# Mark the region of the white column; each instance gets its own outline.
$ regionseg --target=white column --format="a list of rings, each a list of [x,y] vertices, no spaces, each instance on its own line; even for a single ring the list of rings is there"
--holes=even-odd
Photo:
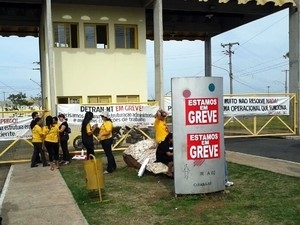
[[[164,108],[164,92],[163,71],[163,31],[162,4],[162,0],[154,0],[153,4],[154,12],[153,10],[154,34],[154,51],[155,59],[154,57],[155,65],[155,100],[160,102],[160,108]]]
[[[48,101],[52,115],[56,115],[56,91],[55,87],[54,66],[54,62],[53,41],[53,36],[52,17],[51,0],[46,0],[46,25],[45,23],[46,31],[47,48],[48,58],[47,64],[48,66],[48,74],[47,72],[49,84]]]
[[[299,102],[300,90],[300,65],[299,61],[300,57],[299,51],[300,53],[300,39],[299,41],[300,35],[300,17],[299,15],[300,11],[295,8],[290,8],[289,19],[289,73],[289,92],[292,93],[296,93],[297,97],[297,113],[296,118],[298,118],[297,125],[298,129],[297,130],[297,135],[299,135],[300,120],[299,117],[300,106]],[[299,6],[300,4],[300,0],[297,0],[297,6]]]

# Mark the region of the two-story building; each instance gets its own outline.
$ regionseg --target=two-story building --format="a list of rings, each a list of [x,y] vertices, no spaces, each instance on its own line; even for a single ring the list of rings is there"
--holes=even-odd
[[[146,35],[145,12],[144,8],[116,7],[102,6],[96,5],[52,4],[50,15],[51,20],[48,28],[46,23],[41,23],[40,29],[41,47],[41,59],[42,71],[48,73],[53,73],[51,76],[42,76],[43,91],[46,98],[50,97],[52,92],[55,92],[56,103],[100,103],[123,102],[147,102],[147,96],[146,51]],[[47,20],[47,14],[41,18]],[[52,54],[54,59],[48,62]]]

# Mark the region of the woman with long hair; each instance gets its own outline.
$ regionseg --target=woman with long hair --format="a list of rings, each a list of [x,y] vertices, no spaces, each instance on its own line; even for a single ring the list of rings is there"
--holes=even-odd
[[[69,133],[68,132],[69,125],[68,124],[64,114],[60,114],[59,113],[58,118],[61,123],[59,126],[60,144],[62,151],[63,155],[63,159],[62,164],[63,162],[66,166],[67,165],[70,163],[70,156],[68,148]]]
[[[92,127],[90,123],[93,118],[93,113],[89,111],[85,113],[85,116],[82,122],[81,131],[82,143],[85,148],[86,148],[87,154],[87,160],[89,159],[91,154],[94,155],[94,150],[93,133],[96,128],[97,128],[97,124],[94,124]]]
[[[107,159],[107,168],[105,172],[103,173],[112,173],[115,169],[116,171],[116,164],[115,159],[112,152],[112,146],[113,142],[112,133],[113,125],[111,119],[109,118],[109,114],[107,111],[103,111],[100,116],[103,122],[101,126],[100,125],[100,130],[98,139],[99,139],[103,149],[106,155]]]
[[[56,168],[59,169],[59,146],[58,148],[59,142],[59,131],[58,126],[55,125],[53,121],[54,121],[52,116],[47,116],[46,119],[46,124],[43,128],[43,132],[45,136],[44,145],[48,151],[50,164],[50,170],[53,171],[54,169],[54,165],[56,165]]]

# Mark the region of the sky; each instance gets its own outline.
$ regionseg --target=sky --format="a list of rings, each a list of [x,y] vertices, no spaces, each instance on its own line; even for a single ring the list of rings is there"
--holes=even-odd
[[[221,44],[225,44],[238,42],[240,45],[233,45],[231,50],[234,52],[232,56],[233,88],[233,94],[256,93],[285,93],[285,70],[288,70],[288,59],[283,57],[288,51],[288,10],[284,10],[279,12],[232,30],[226,32],[212,38],[212,76],[223,77],[224,90],[224,94],[229,94],[229,57],[224,53],[229,47],[222,47]],[[16,94],[20,92],[26,93],[27,97],[36,97],[40,92],[40,74],[36,64],[39,60],[39,53],[38,38],[28,37],[23,38],[13,37],[0,37],[0,101],[2,101],[11,94]],[[163,47],[164,79],[164,90],[167,95],[171,90],[171,77],[204,76],[204,42],[200,41],[165,41]],[[154,99],[154,41],[147,41],[147,65],[148,99]]]

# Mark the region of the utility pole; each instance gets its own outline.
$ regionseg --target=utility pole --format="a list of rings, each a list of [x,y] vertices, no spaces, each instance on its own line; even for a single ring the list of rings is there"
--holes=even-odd
[[[3,92],[3,97],[2,110],[2,118],[4,118],[4,111],[6,104],[6,100],[5,93],[7,92]]]
[[[288,71],[290,70],[282,70],[282,72],[285,72],[285,92],[287,95],[287,79]]]
[[[228,46],[228,50],[223,51],[225,54],[229,56],[229,71],[230,87],[230,94],[233,94],[233,81],[232,64],[232,54],[234,54],[234,51],[231,50],[232,46],[235,45],[239,45],[239,43],[237,42],[235,42],[233,43],[222,44],[221,42],[221,46],[224,48]]]
[[[267,92],[269,97],[269,92],[270,86],[268,84],[267,88]]]

